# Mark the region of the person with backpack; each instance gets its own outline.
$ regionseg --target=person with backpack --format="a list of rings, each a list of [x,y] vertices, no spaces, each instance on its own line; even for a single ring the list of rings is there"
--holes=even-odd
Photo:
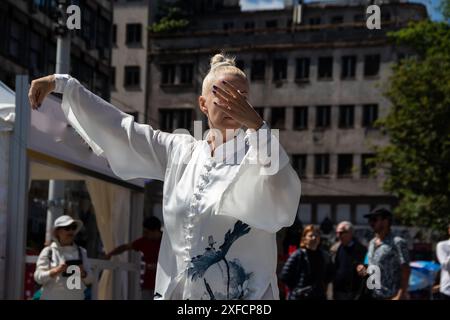
[[[37,261],[34,276],[35,281],[42,286],[40,300],[84,300],[86,286],[92,283],[94,277],[88,261],[87,254],[85,249],[75,244],[74,240],[75,236],[81,229],[83,224],[80,220],[75,220],[71,217],[67,215],[63,215],[55,220],[52,233],[53,237],[52,243],[41,251]]]

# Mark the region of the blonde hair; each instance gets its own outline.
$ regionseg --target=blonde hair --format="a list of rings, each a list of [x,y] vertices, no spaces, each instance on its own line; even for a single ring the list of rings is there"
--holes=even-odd
[[[228,56],[228,55],[222,52],[223,53],[216,54],[211,58],[210,63],[210,69],[208,73],[205,77],[203,81],[202,88],[202,95],[205,95],[210,89],[211,91],[212,84],[217,77],[222,74],[238,75],[247,80],[245,73],[235,65],[235,57]]]

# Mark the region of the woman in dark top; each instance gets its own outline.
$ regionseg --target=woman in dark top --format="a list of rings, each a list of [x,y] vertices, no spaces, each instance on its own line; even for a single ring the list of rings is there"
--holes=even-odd
[[[304,228],[301,239],[300,248],[291,255],[285,264],[280,274],[280,279],[286,284],[290,291],[288,297],[289,300],[307,300],[311,299],[318,300],[326,300],[326,292],[328,284],[331,282],[333,275],[333,266],[329,254],[323,250],[319,248],[320,238],[320,231],[314,225],[309,225]]]

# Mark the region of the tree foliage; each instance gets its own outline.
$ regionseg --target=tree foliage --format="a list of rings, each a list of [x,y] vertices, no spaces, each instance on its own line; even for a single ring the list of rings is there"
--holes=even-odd
[[[375,160],[378,167],[383,169],[386,175],[384,187],[399,198],[399,205],[395,210],[396,215],[404,224],[426,227],[442,232],[450,221],[450,29],[448,24],[426,21],[412,24],[406,28],[390,34],[391,38],[399,45],[413,49],[418,54],[401,60],[394,68],[386,94],[392,105],[389,114],[377,123],[389,137],[389,145],[379,148]]]
[[[150,32],[159,33],[168,33],[178,31],[183,29],[189,26],[190,22],[189,18],[191,14],[189,6],[189,1],[176,0],[174,1],[163,1],[158,2],[158,13],[156,18],[156,22],[152,24],[149,28]]]

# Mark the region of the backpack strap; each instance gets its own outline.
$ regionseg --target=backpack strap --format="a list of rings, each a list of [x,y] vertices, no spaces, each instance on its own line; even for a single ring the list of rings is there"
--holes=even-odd
[[[82,262],[83,264],[84,260],[83,262],[83,257],[81,247],[77,245],[77,247],[79,258]]]
[[[49,251],[48,249],[47,255],[49,262],[49,270],[51,267],[51,263],[53,259],[53,251],[51,246],[49,246]]]

